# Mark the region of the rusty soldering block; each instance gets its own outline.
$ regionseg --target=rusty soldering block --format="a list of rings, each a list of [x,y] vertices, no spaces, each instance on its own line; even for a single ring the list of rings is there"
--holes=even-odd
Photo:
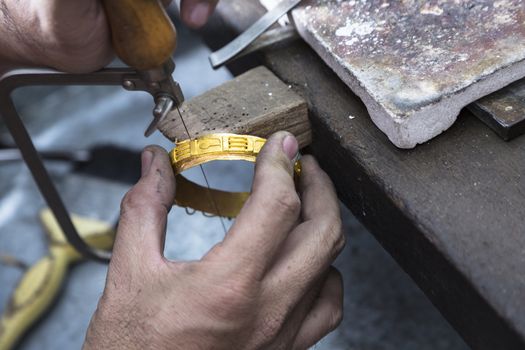
[[[427,1],[419,0],[375,1],[353,0],[308,0],[292,12],[292,17],[300,34],[365,103],[374,122],[397,147],[411,148],[434,137],[451,126],[464,106],[525,76],[525,6],[522,0],[437,0]]]

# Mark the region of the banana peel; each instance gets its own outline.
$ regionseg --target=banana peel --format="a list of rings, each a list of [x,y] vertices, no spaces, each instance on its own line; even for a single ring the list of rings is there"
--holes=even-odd
[[[70,265],[81,260],[82,256],[68,243],[58,223],[49,209],[43,209],[40,214],[40,218],[49,239],[49,253],[28,269],[19,282],[14,291],[0,321],[0,350],[8,350],[13,348],[25,333],[43,314],[51,305],[57,296],[64,281]],[[113,244],[115,233],[113,227],[109,224],[104,222],[72,215],[72,220],[80,235],[89,245],[99,249],[110,249]]]

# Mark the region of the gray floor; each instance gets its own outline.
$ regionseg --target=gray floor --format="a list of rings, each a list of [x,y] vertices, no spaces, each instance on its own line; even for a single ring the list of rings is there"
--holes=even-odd
[[[120,200],[130,185],[117,180],[135,177],[139,168],[138,159],[125,150],[137,151],[147,144],[156,143],[170,149],[170,143],[158,133],[146,140],[140,136],[150,119],[151,100],[149,96],[136,93],[130,93],[118,88],[93,88],[72,87],[52,89],[33,88],[19,91],[16,97],[23,115],[39,149],[89,149],[97,145],[110,144],[126,149],[118,151],[108,151],[110,161],[96,163],[80,169],[66,163],[49,162],[48,166],[70,210],[76,213],[113,222],[117,219]],[[316,349],[467,349],[462,341],[408,277],[348,211],[342,208],[349,243],[336,263],[345,278],[345,317],[341,327],[316,346]],[[59,300],[48,314],[23,340],[19,349],[69,349],[80,348],[87,325],[101,293],[105,278],[106,266],[93,262],[84,262],[72,268]],[[38,213],[44,204],[26,168],[19,162],[2,164],[0,168],[0,254],[13,256],[26,263],[33,264],[46,253],[46,240],[37,218]],[[170,214],[166,250],[167,257],[179,259],[196,259],[223,236],[218,218],[206,218],[199,214],[188,216],[181,208],[174,208]],[[176,58],[177,67],[175,78],[181,83],[187,98],[192,97],[231,78],[226,70],[212,71],[207,61],[207,50],[197,37],[184,31]],[[206,167],[212,186],[235,190],[249,189],[252,166],[220,161]],[[0,265],[0,311],[2,311],[22,271],[15,268]],[[198,171],[191,175],[198,177]]]

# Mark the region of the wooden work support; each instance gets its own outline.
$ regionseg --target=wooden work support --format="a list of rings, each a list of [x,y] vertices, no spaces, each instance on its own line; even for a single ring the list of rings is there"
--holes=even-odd
[[[191,137],[198,137],[206,134],[223,132],[254,135],[266,138],[276,131],[283,130],[289,131],[296,136],[301,148],[307,146],[311,141],[311,132],[306,101],[285,84],[265,67],[257,67],[222,85],[183,103],[180,109]],[[169,139],[173,141],[187,139],[188,135],[176,109],[159,125],[159,130]]]

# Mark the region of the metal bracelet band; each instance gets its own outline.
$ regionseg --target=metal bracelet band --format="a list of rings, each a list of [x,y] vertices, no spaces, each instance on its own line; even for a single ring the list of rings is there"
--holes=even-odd
[[[176,205],[201,211],[205,213],[232,218],[236,217],[250,194],[249,192],[230,192],[206,188],[188,180],[181,175],[183,171],[208,162],[218,160],[240,160],[254,162],[267,139],[254,136],[223,133],[205,135],[194,139],[177,142],[175,147],[170,153],[170,160],[176,176],[176,183],[177,187],[175,201]],[[294,167],[295,178],[300,175],[301,169],[300,161],[296,160]]]

